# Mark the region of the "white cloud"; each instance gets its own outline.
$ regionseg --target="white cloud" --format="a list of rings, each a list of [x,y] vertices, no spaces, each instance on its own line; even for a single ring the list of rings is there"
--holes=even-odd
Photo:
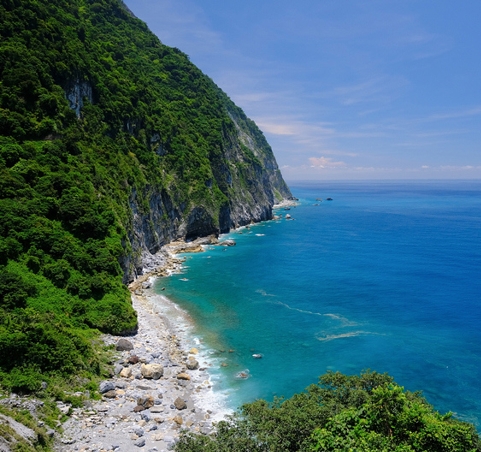
[[[312,157],[308,159],[312,167],[323,168],[333,168],[342,167],[346,166],[345,162],[339,161],[335,161],[331,158],[321,157]]]

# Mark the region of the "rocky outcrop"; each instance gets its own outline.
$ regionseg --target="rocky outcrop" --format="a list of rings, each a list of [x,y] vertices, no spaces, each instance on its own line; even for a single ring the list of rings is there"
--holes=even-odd
[[[32,447],[38,441],[38,436],[36,432],[24,425],[16,421],[11,417],[0,414],[0,425],[2,425],[2,435],[0,438],[0,452],[8,452],[16,450],[20,450],[21,444]]]

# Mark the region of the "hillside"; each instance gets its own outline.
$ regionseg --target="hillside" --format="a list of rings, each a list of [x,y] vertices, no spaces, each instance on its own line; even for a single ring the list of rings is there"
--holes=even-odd
[[[142,272],[142,259],[158,251],[161,246],[177,238],[189,239],[226,231],[237,226],[271,218],[273,202],[291,196],[263,133],[231,100],[178,49],[165,46],[118,0],[1,0],[0,11],[0,229],[0,380],[3,386],[20,391],[39,390],[42,381],[61,376],[78,381],[103,371],[94,343],[99,331],[123,334],[136,329],[136,319],[125,284]]]

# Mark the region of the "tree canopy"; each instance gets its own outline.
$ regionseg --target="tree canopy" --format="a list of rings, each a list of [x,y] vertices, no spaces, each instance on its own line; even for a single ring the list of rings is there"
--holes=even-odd
[[[320,377],[318,384],[309,386],[305,392],[299,393],[288,399],[276,399],[271,403],[261,400],[244,405],[228,421],[220,421],[213,436],[185,433],[176,447],[177,452],[192,452],[201,450],[208,452],[298,452],[358,451],[363,452],[472,452],[481,450],[481,441],[473,425],[454,419],[451,413],[440,415],[420,394],[407,391],[396,383],[390,375],[367,371],[358,376],[349,376],[336,372],[330,372]]]

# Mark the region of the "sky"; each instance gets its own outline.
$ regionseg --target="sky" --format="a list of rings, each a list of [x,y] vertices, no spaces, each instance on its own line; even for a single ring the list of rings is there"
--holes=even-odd
[[[272,147],[285,180],[481,179],[481,0],[305,0],[124,0],[133,13],[145,22],[164,44],[179,48],[258,124]]]

